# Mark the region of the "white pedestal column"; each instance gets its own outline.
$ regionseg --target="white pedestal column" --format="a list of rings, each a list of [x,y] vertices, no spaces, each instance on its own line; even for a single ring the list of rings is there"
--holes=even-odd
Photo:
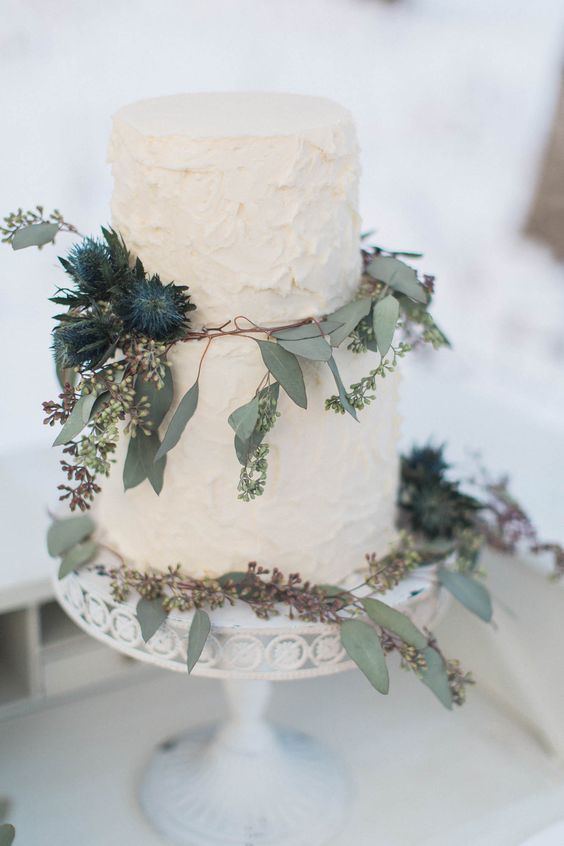
[[[163,744],[155,753],[144,776],[141,792],[141,804],[147,816],[156,829],[179,846],[319,846],[332,837],[343,823],[349,798],[349,784],[340,764],[329,751],[312,738],[293,730],[272,725],[263,718],[273,685],[270,681],[224,681],[230,712],[227,721],[221,725],[201,727]]]

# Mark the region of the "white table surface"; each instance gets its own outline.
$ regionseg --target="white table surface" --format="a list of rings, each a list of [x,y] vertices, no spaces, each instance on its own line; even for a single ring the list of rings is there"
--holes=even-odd
[[[399,670],[392,675],[392,691],[388,697],[377,696],[359,673],[276,685],[271,711],[272,718],[312,733],[341,753],[354,779],[357,793],[348,827],[330,846],[515,846],[558,819],[564,807],[564,773],[547,757],[533,739],[499,712],[475,689],[467,706],[447,713],[415,678]],[[136,804],[137,781],[154,746],[162,740],[200,722],[218,718],[225,712],[219,683],[155,670],[138,682],[81,699],[58,702],[34,714],[13,718],[0,724],[0,795],[12,798],[11,818],[18,829],[17,843],[50,846],[98,846],[102,843],[156,846],[162,842],[146,824]]]

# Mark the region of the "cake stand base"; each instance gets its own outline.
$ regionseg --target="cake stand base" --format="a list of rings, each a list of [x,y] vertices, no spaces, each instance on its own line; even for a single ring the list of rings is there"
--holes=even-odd
[[[331,752],[312,738],[296,731],[274,726],[264,720],[264,711],[270,693],[271,683],[263,681],[226,681],[225,685],[231,712],[227,722],[217,726],[205,726],[162,744],[152,758],[143,779],[140,798],[142,807],[153,826],[177,846],[320,846],[332,838],[343,825],[350,796],[348,780],[340,764]]]
[[[151,824],[177,846],[321,846],[334,838],[345,820],[352,793],[340,764],[324,746],[298,732],[272,726],[263,718],[272,682],[319,677],[352,669],[355,665],[345,652],[335,625],[292,619],[283,614],[259,620],[250,608],[240,605],[213,610],[211,632],[193,674],[224,680],[230,708],[228,721],[216,727],[202,728],[161,746],[152,758],[142,783],[141,804]],[[90,635],[125,654],[156,666],[186,674],[186,648],[193,612],[173,611],[149,641],[144,642],[136,613],[137,595],[118,603],[112,595],[111,578],[92,563],[54,583],[60,603],[77,625]],[[406,612],[419,628],[430,628],[440,610],[439,587],[433,566],[419,569],[385,595],[390,605]]]

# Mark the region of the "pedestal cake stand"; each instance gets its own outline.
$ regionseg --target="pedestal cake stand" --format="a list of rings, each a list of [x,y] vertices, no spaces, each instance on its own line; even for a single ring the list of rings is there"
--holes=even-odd
[[[342,672],[355,667],[344,651],[334,626],[293,620],[283,615],[260,621],[248,607],[239,605],[211,612],[212,629],[205,648],[192,674],[223,680],[230,713],[224,724],[203,726],[162,744],[154,753],[142,781],[140,799],[143,810],[155,828],[177,846],[319,846],[333,838],[345,821],[353,790],[345,769],[331,751],[313,738],[289,728],[273,725],[264,718],[274,681],[298,680]],[[186,673],[186,647],[192,612],[174,612],[146,644],[143,640],[135,611],[137,597],[117,604],[110,595],[109,578],[90,566],[55,582],[58,600],[72,619],[91,636],[127,655],[165,669]],[[430,626],[439,610],[439,588],[426,567],[386,595],[386,601],[407,612],[418,626]]]

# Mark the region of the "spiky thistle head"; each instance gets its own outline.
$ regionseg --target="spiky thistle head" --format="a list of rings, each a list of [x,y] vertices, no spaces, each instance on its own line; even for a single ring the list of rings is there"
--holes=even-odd
[[[445,477],[450,466],[444,459],[444,446],[435,448],[429,445],[424,447],[415,447],[410,454],[401,458],[401,478],[398,498],[398,502],[408,520],[411,531],[420,532],[430,540],[441,538],[451,538],[462,530],[475,526],[476,512],[483,506],[477,500],[461,491],[459,483]]]
[[[143,274],[143,267],[139,260],[134,268],[130,266],[130,256],[122,237],[113,229],[102,228],[103,239],[85,238],[79,243],[72,246],[66,258],[59,259],[63,267],[73,280],[77,290],[62,289],[62,295],[53,299],[57,302],[74,306],[81,306],[99,302],[106,302],[112,299],[115,289],[129,284],[139,271]]]
[[[125,331],[135,335],[141,335],[157,341],[173,341],[182,336],[189,323],[188,312],[196,308],[191,302],[185,286],[177,286],[172,283],[164,285],[157,274],[147,278],[141,278],[139,273],[137,278],[121,291],[116,298],[115,309],[122,322]]]
[[[70,317],[60,322],[53,332],[53,349],[56,362],[60,368],[70,368],[77,367],[82,370],[95,368],[113,351],[117,337],[117,330],[115,318],[110,314],[96,310]]]
[[[408,456],[402,456],[402,472],[404,476],[411,480],[424,478],[430,482],[438,482],[442,480],[450,466],[444,458],[444,445],[437,447],[428,444],[421,447],[414,446]]]
[[[66,258],[60,258],[61,263],[66,271],[72,278],[79,292],[94,301],[104,301],[109,299],[114,282],[114,275],[109,247],[105,242],[94,238],[87,238],[72,246]]]

